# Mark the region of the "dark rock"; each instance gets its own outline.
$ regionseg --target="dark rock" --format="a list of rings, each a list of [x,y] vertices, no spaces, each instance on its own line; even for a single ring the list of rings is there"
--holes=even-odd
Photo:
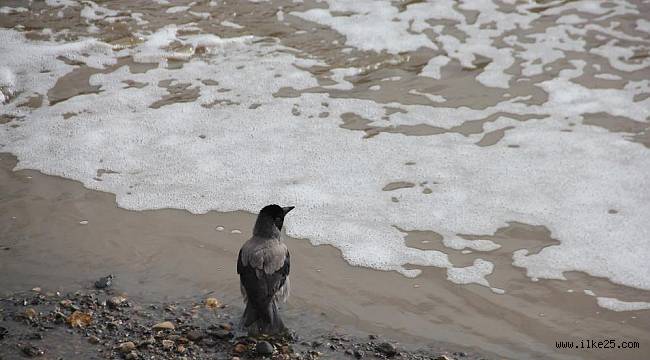
[[[222,329],[217,329],[219,330],[210,331],[209,334],[214,337],[218,339],[229,339],[234,337],[234,335],[232,332]]]
[[[194,342],[198,342],[204,338],[205,337],[205,333],[203,331],[199,330],[192,330],[186,334],[186,336],[189,340]]]
[[[114,277],[112,274],[110,274],[106,276],[101,278],[95,282],[95,287],[98,289],[104,289],[109,287],[112,285],[112,281]]]
[[[8,330],[6,328],[2,327],[0,327],[0,340],[4,339],[4,337],[8,334]]]
[[[36,357],[44,355],[44,354],[43,350],[39,349],[39,348],[32,345],[26,345],[21,348],[21,350],[26,356],[31,357]]]
[[[312,341],[311,346],[313,347],[311,348],[316,348],[322,346],[323,344],[322,342],[316,341]]]
[[[274,349],[272,345],[269,342],[263,341],[259,342],[258,342],[256,346],[256,350],[257,354],[262,355],[270,355],[273,353]]]
[[[377,336],[373,334],[368,335],[369,339],[372,340],[378,339],[377,338]]]
[[[395,346],[387,342],[385,342],[378,345],[377,344],[376,350],[385,355],[389,357],[395,356],[397,353]]]
[[[364,352],[360,350],[354,350],[353,354],[355,358],[360,359],[364,356]]]
[[[100,343],[100,339],[96,336],[91,336],[88,338],[88,342],[92,344],[98,344]]]

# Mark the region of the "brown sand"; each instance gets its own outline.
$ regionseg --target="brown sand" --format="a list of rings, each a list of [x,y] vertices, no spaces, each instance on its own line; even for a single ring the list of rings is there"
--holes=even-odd
[[[647,293],[619,286],[581,274],[569,274],[569,281],[530,281],[520,270],[493,274],[488,278],[494,286],[509,289],[505,295],[497,295],[481,285],[459,286],[447,281],[445,270],[427,267],[421,276],[410,280],[398,274],[348,266],[335,248],[327,246],[313,247],[307,240],[287,239],[292,255],[292,296],[287,307],[289,325],[300,326],[305,321],[303,314],[322,317],[325,321],[312,327],[336,325],[346,328],[383,334],[408,344],[422,345],[447,343],[450,348],[470,349],[507,358],[570,359],[646,359],[650,341],[650,312],[613,312],[597,307],[595,298],[584,294],[578,286],[573,293],[566,292],[570,287],[586,284],[600,295],[642,300]],[[244,212],[193,214],[181,210],[129,211],[117,207],[113,195],[89,190],[77,182],[30,171],[12,172],[17,160],[9,154],[0,154],[0,287],[6,292],[39,286],[49,290],[89,286],[93,279],[113,272],[117,277],[116,287],[134,297],[167,300],[196,297],[211,291],[227,303],[238,306],[240,297],[235,265],[237,250],[248,237],[255,215]],[[554,243],[544,228],[513,224],[492,234],[504,247],[481,257],[500,263],[510,263],[509,255],[519,240],[540,248]],[[555,341],[610,338],[618,341],[638,340],[642,348],[635,350],[611,349],[555,350]],[[411,232],[406,240],[412,245],[449,251],[434,234]],[[451,250],[452,260],[470,263],[474,255]],[[496,264],[497,269],[510,268]]]

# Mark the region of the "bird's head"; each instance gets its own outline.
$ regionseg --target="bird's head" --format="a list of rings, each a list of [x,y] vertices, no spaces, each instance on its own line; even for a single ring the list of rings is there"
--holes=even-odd
[[[264,206],[260,212],[253,230],[253,234],[258,236],[271,238],[278,236],[283,226],[284,218],[287,213],[294,209],[294,206],[285,207],[281,207],[275,204]]]

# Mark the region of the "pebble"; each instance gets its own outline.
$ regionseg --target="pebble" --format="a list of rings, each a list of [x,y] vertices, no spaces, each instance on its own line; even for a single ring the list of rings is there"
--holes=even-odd
[[[163,349],[168,350],[169,350],[173,347],[174,343],[174,342],[170,340],[165,339],[161,341],[163,342],[162,343]]]
[[[239,343],[234,346],[233,352],[240,354],[246,352],[247,348],[245,344]]]
[[[79,222],[79,224],[84,225],[88,224],[89,222],[87,220],[83,220]]]
[[[122,296],[114,296],[116,297],[111,297],[108,302],[109,305],[113,307],[118,307],[122,305],[126,300],[126,298]]]
[[[239,230],[235,229],[230,232],[233,234],[239,234],[243,233]]]
[[[98,344],[100,343],[100,339],[98,337],[94,336],[91,336],[88,338],[88,342],[92,344]]]
[[[395,356],[397,353],[395,346],[387,342],[386,342],[379,344],[376,348],[376,350],[384,354],[389,357]]]
[[[98,289],[104,289],[110,287],[112,284],[113,275],[111,274],[101,278],[95,282],[95,287]]]
[[[259,342],[258,342],[256,346],[256,350],[257,354],[262,355],[270,355],[273,353],[274,349],[272,345],[269,342],[263,341]]]
[[[136,351],[132,351],[124,357],[126,358],[124,359],[129,360],[135,360],[139,358],[138,353]]]
[[[175,328],[174,324],[169,321],[166,321],[153,325],[152,329],[155,330],[174,330]]]
[[[32,345],[26,345],[21,349],[24,354],[29,357],[36,357],[44,355],[44,351],[37,347]]]
[[[222,226],[217,226],[216,229],[218,231],[223,231],[224,229],[224,227]]]
[[[118,350],[123,353],[125,354],[129,353],[134,350],[135,350],[136,346],[133,342],[129,341],[128,342],[124,342],[119,344],[118,346]]]
[[[353,354],[355,358],[360,359],[364,356],[364,352],[360,350],[354,350]]]

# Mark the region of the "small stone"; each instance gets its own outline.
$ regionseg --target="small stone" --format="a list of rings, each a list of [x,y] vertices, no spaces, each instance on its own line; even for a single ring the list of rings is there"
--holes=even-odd
[[[91,336],[88,338],[88,342],[92,344],[98,344],[100,343],[100,339],[96,336]]]
[[[153,325],[152,329],[155,330],[174,330],[175,328],[174,324],[169,321],[166,321]]]
[[[256,350],[257,354],[264,356],[265,355],[270,355],[273,353],[274,349],[272,345],[269,342],[263,341],[259,342],[258,342],[256,346]]]
[[[116,308],[121,306],[126,302],[126,298],[122,296],[114,296],[116,297],[111,297],[108,302],[108,304],[112,307]]]
[[[218,308],[220,304],[219,303],[218,299],[214,298],[207,298],[205,301],[205,306],[208,308],[213,309]]]
[[[355,358],[360,359],[364,356],[364,352],[360,350],[354,350],[353,354]]]
[[[44,355],[44,351],[37,347],[32,345],[26,345],[21,348],[21,349],[24,354],[29,357],[36,357]]]
[[[136,345],[133,342],[129,341],[128,342],[124,342],[119,344],[118,346],[118,350],[123,353],[126,354],[136,349]]]
[[[127,360],[134,360],[139,359],[139,356],[137,352],[136,351],[132,351],[126,355],[125,358]]]
[[[173,347],[174,343],[173,341],[165,339],[166,340],[162,340],[162,343],[163,349],[168,350],[169,350]]]
[[[368,335],[369,339],[372,340],[378,339],[377,338],[377,336],[373,334]]]
[[[43,290],[39,287],[35,287],[31,289],[31,291],[39,293]]]
[[[209,334],[218,339],[229,339],[233,337],[235,335],[229,331],[223,329],[219,329],[217,330],[209,332],[211,333]]]
[[[233,351],[234,352],[238,354],[241,354],[247,351],[247,348],[245,344],[239,343],[234,346]]]
[[[376,348],[376,350],[380,352],[389,357],[395,356],[397,353],[395,346],[387,342],[386,342],[379,344]]]
[[[452,358],[447,356],[448,355],[441,355],[437,357],[433,360],[455,360],[453,359]]]
[[[90,314],[82,312],[77,310],[72,313],[67,319],[68,324],[72,327],[75,328],[75,327],[82,328],[87,326],[91,324],[92,320],[92,318]]]
[[[24,313],[25,317],[30,320],[34,320],[37,316],[38,315],[36,310],[33,308],[27,308]]]
[[[190,341],[194,342],[198,342],[205,337],[205,333],[203,331],[199,330],[192,330],[186,334],[186,336]]]
[[[84,225],[88,224],[89,222],[87,220],[83,220],[79,222],[79,224]]]
[[[224,229],[224,227],[222,226],[217,226],[215,229],[218,231],[223,231]]]
[[[186,352],[186,348],[182,345],[179,345],[177,348],[177,352],[181,354],[185,353]]]
[[[114,277],[112,274],[110,274],[106,276],[101,278],[95,282],[95,287],[98,289],[104,289],[109,287],[112,285],[112,281]]]
[[[70,307],[72,305],[72,301],[67,299],[66,299],[59,301],[59,304],[61,307],[66,308]]]

